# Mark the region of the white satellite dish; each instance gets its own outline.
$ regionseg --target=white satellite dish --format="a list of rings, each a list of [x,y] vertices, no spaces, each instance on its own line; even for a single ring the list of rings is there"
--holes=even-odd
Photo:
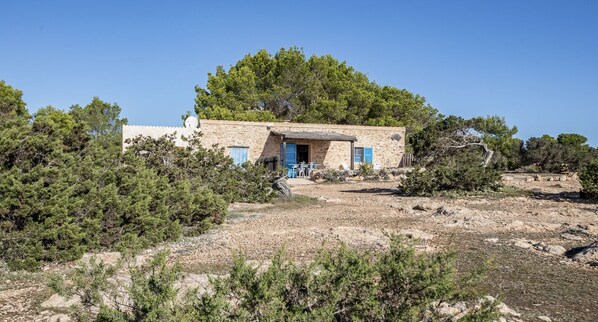
[[[187,128],[197,128],[199,125],[199,119],[196,117],[194,116],[190,116],[186,118],[184,124],[186,129]]]

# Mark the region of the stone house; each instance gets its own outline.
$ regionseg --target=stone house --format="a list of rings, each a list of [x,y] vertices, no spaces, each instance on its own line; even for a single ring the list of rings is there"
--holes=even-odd
[[[201,141],[204,146],[209,147],[215,144],[226,149],[236,163],[250,162],[254,163],[261,162],[274,165],[289,165],[304,162],[308,163],[312,162],[328,168],[354,169],[362,162],[372,163],[377,168],[398,167],[405,151],[405,127],[384,127],[349,125],[314,124],[279,122],[251,122],[216,120],[198,120],[193,116],[185,121],[185,127],[171,127],[123,125],[123,149],[127,148],[124,140],[141,135],[157,138],[169,134],[176,134],[175,145],[183,147],[187,144],[181,137],[190,135],[195,131],[200,131],[202,135]]]

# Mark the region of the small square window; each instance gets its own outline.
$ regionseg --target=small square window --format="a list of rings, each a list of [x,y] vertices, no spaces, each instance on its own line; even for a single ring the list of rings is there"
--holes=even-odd
[[[248,147],[229,147],[229,153],[235,164],[238,165],[242,164],[248,161]]]
[[[361,163],[365,162],[366,163],[372,163],[373,159],[373,148],[371,147],[355,147],[354,150],[354,162]]]

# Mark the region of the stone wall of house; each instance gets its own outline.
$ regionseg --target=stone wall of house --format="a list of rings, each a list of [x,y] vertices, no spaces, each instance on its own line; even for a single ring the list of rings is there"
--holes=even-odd
[[[373,163],[378,164],[382,167],[397,167],[404,153],[405,147],[405,127],[384,127],[322,124],[249,122],[212,120],[201,120],[199,129],[202,134],[201,143],[207,147],[214,145],[226,148],[235,147],[248,147],[248,161],[255,162],[261,159],[280,156],[280,150],[281,138],[270,134],[270,131],[332,132],[356,136],[355,147],[373,147]],[[309,146],[309,160],[330,168],[338,168],[342,165],[351,166],[351,155],[350,142],[299,140],[287,140],[287,143],[304,144]],[[185,142],[181,139],[182,135],[189,136],[194,129],[178,127],[133,126],[123,126],[123,141],[138,135],[143,135],[156,138],[176,132],[177,136],[176,142],[177,146],[185,146]],[[392,140],[390,136],[398,134],[402,137],[399,141]],[[122,143],[125,149],[126,144]]]
[[[203,134],[202,141],[206,146],[217,144],[224,148],[236,146],[249,148],[249,160],[254,162],[261,158],[276,157],[280,155],[281,138],[270,134],[271,129],[278,132],[287,131],[318,132],[332,132],[356,136],[358,140],[354,147],[373,147],[373,164],[379,163],[383,167],[397,167],[404,153],[405,147],[405,127],[385,127],[342,125],[318,124],[289,123],[242,122],[236,121],[200,120],[200,127]],[[310,161],[332,168],[339,168],[342,164],[350,166],[351,160],[350,142],[324,141],[288,140],[287,143],[304,144],[309,146],[309,155]],[[390,139],[393,134],[399,134],[402,138],[398,141]]]

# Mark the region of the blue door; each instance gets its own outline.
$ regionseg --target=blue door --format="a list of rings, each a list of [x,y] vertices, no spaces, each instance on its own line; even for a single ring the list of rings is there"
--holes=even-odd
[[[286,151],[285,166],[288,168],[297,163],[297,149],[296,144],[288,144],[287,142],[286,147]]]
[[[297,149],[296,144],[291,144],[287,143],[286,145],[285,166],[288,170],[289,169],[287,177],[295,177],[296,175],[292,170],[292,165],[293,165],[297,163]],[[280,150],[282,155],[283,148],[283,145],[281,144]]]

